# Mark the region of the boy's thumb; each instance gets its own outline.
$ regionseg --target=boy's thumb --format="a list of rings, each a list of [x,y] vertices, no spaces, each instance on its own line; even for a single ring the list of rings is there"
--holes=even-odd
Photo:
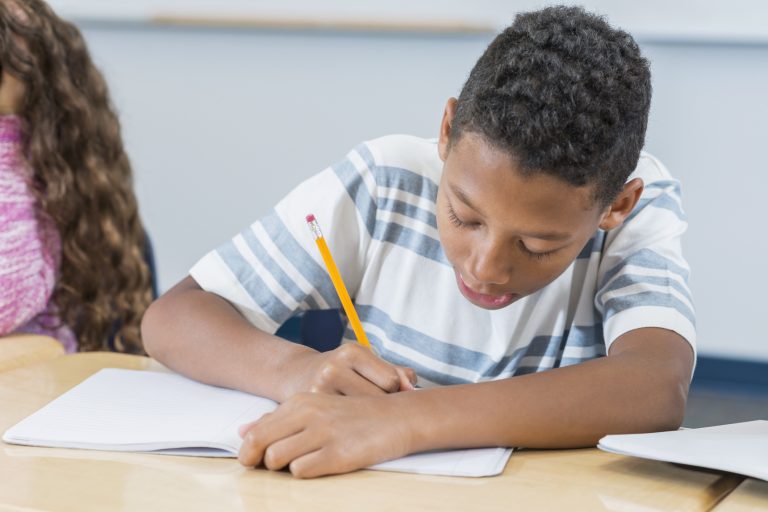
[[[255,425],[256,421],[254,421],[239,426],[238,431],[239,437],[243,438],[249,429],[254,425]]]

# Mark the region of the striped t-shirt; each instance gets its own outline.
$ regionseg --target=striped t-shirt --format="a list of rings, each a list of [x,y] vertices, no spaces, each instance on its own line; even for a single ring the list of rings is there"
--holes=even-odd
[[[453,269],[442,250],[436,225],[435,204],[442,168],[436,141],[397,134],[363,143],[350,152],[344,160],[312,177],[290,192],[273,211],[203,258],[189,272],[202,288],[226,298],[255,326],[272,334],[287,319],[301,310],[341,307],[304,218],[309,213],[316,215],[374,349],[385,360],[417,370],[420,385],[468,383],[504,378],[578,363],[605,355],[612,342],[627,331],[645,327],[658,327],[675,331],[695,346],[695,321],[688,281],[688,266],[682,256],[680,239],[687,225],[680,201],[680,187],[658,160],[643,153],[631,178],[640,177],[646,185],[638,205],[623,225],[609,232],[598,230],[568,269],[548,286],[500,310],[485,310],[470,303],[458,290]],[[344,342],[355,340],[351,329],[346,329]]]

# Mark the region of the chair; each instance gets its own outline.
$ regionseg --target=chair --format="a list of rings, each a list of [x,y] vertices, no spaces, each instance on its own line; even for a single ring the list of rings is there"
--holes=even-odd
[[[145,243],[143,256],[150,273],[150,280],[152,296],[153,301],[159,297],[159,291],[156,267],[154,251],[151,239],[145,231]],[[113,327],[108,340],[108,346],[111,351],[116,351],[115,340],[115,335],[121,326],[117,322]]]
[[[328,310],[308,310],[287,320],[277,331],[276,335],[297,343],[310,347],[321,352],[332,350],[339,346],[344,332],[344,326],[338,309],[330,309]]]

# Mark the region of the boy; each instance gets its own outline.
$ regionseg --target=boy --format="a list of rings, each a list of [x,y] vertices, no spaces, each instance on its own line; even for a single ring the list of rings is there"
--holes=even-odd
[[[345,472],[421,450],[480,446],[574,447],[594,445],[603,434],[674,429],[681,424],[694,357],[694,319],[679,239],[686,227],[677,184],[654,158],[641,153],[650,101],[650,71],[632,38],[579,8],[555,7],[521,15],[491,43],[472,71],[458,99],[447,101],[437,142],[404,136],[389,136],[360,145],[345,160],[298,186],[269,215],[199,261],[187,277],[151,307],[142,324],[146,350],[171,368],[211,384],[241,389],[283,402],[274,413],[242,429],[241,463],[276,469],[288,467],[295,476],[308,477]],[[376,354],[357,346],[349,330],[340,349],[322,354],[271,335],[296,310],[340,306],[303,218],[310,212],[318,217]],[[416,382],[427,389],[411,393]]]

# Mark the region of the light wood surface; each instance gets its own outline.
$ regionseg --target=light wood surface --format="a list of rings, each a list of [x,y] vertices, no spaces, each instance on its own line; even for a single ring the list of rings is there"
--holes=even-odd
[[[742,477],[605,453],[594,449],[514,452],[503,476],[471,479],[360,471],[351,474],[304,481],[296,479],[287,473],[242,468],[234,459],[216,459],[28,447],[0,444],[0,510],[99,511],[103,510],[268,511],[421,511],[598,510],[648,511],[653,510],[709,510],[741,482]],[[143,357],[104,353],[80,353],[0,374],[0,427],[3,431],[102,367],[150,370],[164,370],[158,363]]]
[[[768,482],[749,478],[742,483],[719,504],[714,510],[716,512],[747,512],[768,511]]]
[[[0,372],[55,358],[64,354],[63,346],[56,339],[46,336],[22,334],[0,337]]]

